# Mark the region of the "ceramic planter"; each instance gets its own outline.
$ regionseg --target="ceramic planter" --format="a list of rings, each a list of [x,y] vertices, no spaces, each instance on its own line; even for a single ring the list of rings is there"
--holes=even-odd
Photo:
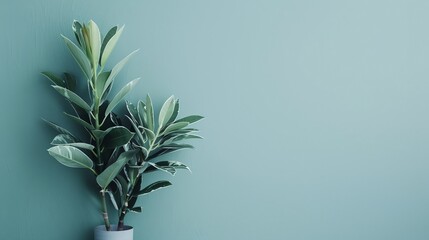
[[[104,225],[100,225],[95,228],[94,233],[94,240],[133,240],[133,228],[130,226],[124,226],[124,230],[120,231],[116,231],[117,227],[116,225],[111,225],[111,231],[106,231],[106,230]]]

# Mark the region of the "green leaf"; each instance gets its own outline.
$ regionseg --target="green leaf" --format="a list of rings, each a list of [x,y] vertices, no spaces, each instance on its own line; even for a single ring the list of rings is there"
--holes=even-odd
[[[162,145],[160,146],[164,149],[172,149],[177,150],[187,148],[193,149],[194,147],[192,145],[188,144],[184,144],[172,143],[168,143],[170,144]]]
[[[54,85],[60,86],[62,87],[66,87],[66,84],[65,83],[61,78],[57,77],[54,73],[50,72],[42,72],[41,74],[51,81]]]
[[[167,125],[169,125],[171,123],[177,118],[179,111],[180,108],[179,99],[176,99],[174,103],[174,108],[172,116],[170,118],[166,124]]]
[[[67,89],[72,90],[70,91],[75,91],[76,87],[76,80],[73,75],[70,74],[65,72],[64,75],[64,81]]]
[[[180,162],[176,161],[159,161],[161,162],[154,163],[148,162],[151,166],[145,169],[144,173],[148,173],[153,172],[159,170],[169,173],[174,176],[176,172],[177,169],[184,169],[189,171],[190,172],[191,172],[190,168],[184,164]]]
[[[115,198],[114,194],[110,191],[104,191],[107,192],[110,198],[111,202],[113,206],[116,210],[119,210],[118,205]]]
[[[165,135],[167,134],[183,128],[188,126],[190,124],[187,122],[178,122],[167,126],[163,132],[164,136]]]
[[[126,179],[122,176],[121,175],[117,175],[116,178],[118,181],[121,187],[120,188],[122,191],[120,195],[121,195],[121,205],[122,203],[122,206],[125,201],[126,196],[127,198],[128,188],[128,183]]]
[[[137,195],[140,196],[145,195],[149,193],[169,186],[172,185],[169,181],[158,181],[156,182],[151,184],[146,187],[138,192]]]
[[[136,134],[137,134],[138,139],[137,142],[141,145],[143,145],[145,143],[145,139],[144,139],[142,134],[139,129],[135,123],[133,119],[132,120],[129,116],[125,116],[128,118],[132,125]]]
[[[128,101],[126,101],[126,107],[129,114],[132,119],[137,122],[138,120],[138,112],[136,108],[133,104],[134,103],[132,103]]]
[[[134,133],[131,132],[126,128],[122,126],[115,126],[106,130],[104,136],[102,137],[103,139],[102,143],[105,148],[114,148],[122,146],[126,144],[130,141],[134,134]]]
[[[174,102],[175,104],[174,96],[171,96],[166,100],[161,109],[159,115],[159,129],[162,129],[169,120],[173,114],[175,106]]]
[[[115,162],[104,170],[104,171],[97,176],[96,180],[98,184],[102,189],[106,189],[107,187],[119,173],[123,168],[127,162],[135,156],[136,152],[136,151],[132,150],[134,151],[129,151],[121,153],[119,156],[116,162]]]
[[[70,136],[71,136],[76,142],[77,138],[73,136],[73,134],[64,128],[48,120],[42,118],[43,121],[45,122],[51,127],[55,130],[60,133],[69,135]]]
[[[103,42],[102,55],[100,61],[100,65],[103,66],[104,66],[111,53],[116,45],[116,44],[120,37],[124,28],[124,26],[122,26],[117,32],[116,29],[117,27],[112,28],[108,33],[105,38]],[[113,32],[114,29],[114,34]]]
[[[181,119],[174,121],[177,122],[188,122],[190,124],[194,123],[204,118],[203,116],[195,115],[191,115],[186,117],[185,117]]]
[[[88,130],[93,130],[95,129],[94,126],[93,126],[87,122],[80,118],[76,116],[74,116],[65,112],[63,113],[74,121],[79,124],[85,128],[90,129]]]
[[[100,63],[101,66],[104,66],[104,64],[101,64],[101,60],[103,53],[104,55],[104,50],[108,41],[116,34],[117,30],[117,28],[119,27],[115,26],[111,28],[108,32],[104,38],[102,43],[101,50]]]
[[[87,155],[77,148],[72,146],[55,146],[48,149],[48,153],[52,156],[59,162],[64,165],[73,168],[86,168],[91,170],[92,172],[93,163],[92,161]]]
[[[82,31],[82,25],[76,20],[74,20],[72,26],[72,28],[75,34],[76,39],[78,42],[83,48],[83,49],[85,48],[84,45],[84,41],[83,39],[81,29]]]
[[[147,123],[147,128],[151,130],[153,132],[155,131],[154,122],[154,113],[152,101],[149,94],[148,96],[147,94],[146,99],[146,105]]]
[[[145,111],[146,113],[146,106],[144,102],[142,101],[138,101],[137,108],[137,109],[139,120],[140,125],[145,126],[147,126],[147,117]]]
[[[103,93],[104,88],[107,80],[110,75],[111,72],[109,71],[107,72],[103,72],[99,74],[96,80],[95,87],[96,92],[98,97],[101,97]],[[102,103],[103,102],[99,103],[102,104]]]
[[[90,38],[91,57],[92,63],[93,68],[97,68],[95,67],[99,65],[98,64],[100,58],[101,38],[99,29],[96,23],[92,20],[90,20],[88,26]]]
[[[125,85],[117,94],[113,99],[108,106],[106,110],[105,115],[108,115],[116,106],[116,105],[120,103],[126,95],[130,92],[137,82],[138,82],[139,78],[138,78],[134,80]]]
[[[118,74],[122,69],[131,57],[131,56],[135,54],[138,50],[135,50],[119,62],[119,63],[114,66],[111,72],[111,73],[106,81],[106,83],[104,87],[103,93],[106,92],[106,91],[113,82],[113,81]]]
[[[78,95],[71,91],[65,88],[58,86],[52,85],[55,90],[56,90],[67,99],[71,101],[73,103],[87,111],[91,111],[91,107],[81,98]]]
[[[66,37],[62,35],[61,35],[63,38],[67,46],[73,57],[78,64],[87,79],[91,79],[92,77],[91,65],[89,60],[88,58],[81,49],[74,44],[71,40]]]
[[[52,145],[65,146],[72,146],[83,149],[93,150],[94,148],[94,146],[90,144],[80,142],[76,142],[70,135],[66,134],[60,134],[56,136],[51,143]]]
[[[141,213],[142,212],[142,208],[140,207],[133,207],[135,208],[130,208],[129,211],[135,213]]]

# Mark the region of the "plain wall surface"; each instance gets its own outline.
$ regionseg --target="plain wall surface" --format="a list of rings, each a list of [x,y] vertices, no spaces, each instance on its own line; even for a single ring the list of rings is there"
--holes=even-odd
[[[126,25],[123,35],[110,59],[110,66],[136,48],[142,49],[117,78],[117,87],[138,76],[143,79],[126,99],[134,101],[150,93],[158,110],[165,99],[172,94],[181,99],[182,114],[201,114],[207,118],[197,125],[205,139],[195,143],[196,150],[182,151],[167,158],[186,162],[194,173],[179,172],[174,178],[165,175],[153,176],[173,180],[173,186],[142,198],[143,213],[139,215],[128,214],[127,222],[135,228],[135,239],[156,240],[225,240],[230,239],[263,240],[331,240],[336,239],[359,240],[429,240],[429,1],[351,1],[199,0],[103,1],[65,0],[17,1],[2,0],[0,4],[1,33],[0,37],[1,101],[0,136],[1,149],[0,166],[0,239],[17,240],[91,240],[93,227],[102,223],[92,177],[84,170],[65,168],[45,152],[55,133],[43,124],[41,117],[69,126],[73,125],[62,114],[65,105],[63,100],[39,73],[46,70],[58,73],[68,71],[77,74],[79,70],[59,35],[73,36],[71,25],[74,18],[86,22],[93,18],[105,34],[112,25]]]

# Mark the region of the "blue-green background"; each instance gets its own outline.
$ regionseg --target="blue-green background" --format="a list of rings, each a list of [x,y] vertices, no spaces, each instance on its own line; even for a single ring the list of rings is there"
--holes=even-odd
[[[72,126],[61,114],[65,104],[38,72],[49,70],[59,73],[63,71],[79,72],[60,37],[60,33],[72,37],[71,24],[73,19],[84,21],[95,19],[104,33],[113,25],[126,25],[126,29],[112,58],[114,63],[136,48],[142,49],[118,77],[117,87],[139,75],[143,79],[128,99],[135,101],[149,92],[158,108],[171,93],[181,99],[182,114],[198,113],[208,117],[198,125],[205,140],[195,143],[197,150],[185,151],[169,157],[192,166],[193,174],[180,173],[173,179],[174,187],[148,195],[141,202],[144,208],[143,215],[129,215],[128,223],[135,227],[135,239],[158,240],[221,239],[366,240],[429,239],[429,2],[410,0],[309,1],[241,0],[174,0],[115,1],[61,0],[24,1],[3,0],[0,4],[1,133],[0,182],[0,239],[17,240],[61,240],[92,239],[92,228],[101,223],[96,198],[92,196],[91,176],[83,170],[67,169],[48,156],[46,150],[54,134],[40,121],[41,117]]]

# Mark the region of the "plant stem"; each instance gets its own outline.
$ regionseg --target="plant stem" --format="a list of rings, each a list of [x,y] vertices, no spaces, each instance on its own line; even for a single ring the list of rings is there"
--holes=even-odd
[[[107,231],[110,231],[111,229],[108,215],[107,210],[107,208],[105,196],[105,190],[101,190],[100,193],[101,193],[101,197],[102,211],[104,221],[105,225]]]

